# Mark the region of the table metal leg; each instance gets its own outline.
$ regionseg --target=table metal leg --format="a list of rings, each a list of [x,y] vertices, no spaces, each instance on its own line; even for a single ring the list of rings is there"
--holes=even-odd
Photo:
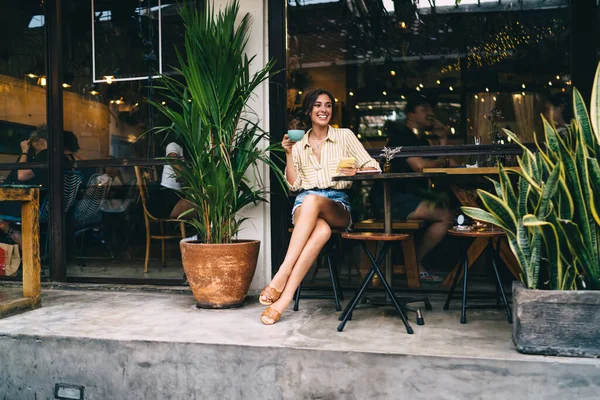
[[[387,234],[391,234],[393,230],[392,213],[391,190],[391,182],[386,180],[384,183],[384,232]],[[385,259],[385,276],[388,281],[389,287],[393,286],[393,262],[392,253],[393,252],[389,251]]]

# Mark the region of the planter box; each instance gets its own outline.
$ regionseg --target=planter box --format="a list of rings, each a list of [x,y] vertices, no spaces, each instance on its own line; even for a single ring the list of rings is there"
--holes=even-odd
[[[525,289],[521,282],[513,282],[513,340],[519,352],[531,354],[588,357],[600,357],[600,291],[550,291]]]

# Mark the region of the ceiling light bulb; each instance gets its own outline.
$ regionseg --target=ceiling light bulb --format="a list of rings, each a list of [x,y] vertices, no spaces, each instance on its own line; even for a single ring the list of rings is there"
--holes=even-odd
[[[452,86],[450,86],[449,89],[451,91],[453,91],[454,90]]]
[[[354,93],[353,92],[349,92],[350,97],[351,96],[354,96]]]
[[[114,76],[104,76],[104,78],[107,84],[112,84],[114,80]]]
[[[391,76],[395,76],[396,74],[397,73],[393,70],[391,70],[390,73]]]

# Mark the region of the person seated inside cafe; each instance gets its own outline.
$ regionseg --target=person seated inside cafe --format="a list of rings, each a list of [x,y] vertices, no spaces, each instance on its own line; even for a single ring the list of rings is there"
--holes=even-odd
[[[193,208],[193,206],[186,200],[181,197],[182,185],[177,175],[178,166],[175,164],[166,164],[163,169],[160,185],[160,189],[150,194],[148,207],[150,212],[154,217],[175,219],[179,218],[181,214]],[[184,159],[184,148],[179,143],[172,141],[167,144],[165,151],[166,157]],[[192,218],[192,214],[188,213],[180,217],[184,219]]]
[[[16,160],[17,163],[38,162],[48,162],[48,131],[46,125],[41,125],[34,130],[28,140],[24,140],[20,144],[21,153]],[[48,173],[46,168],[26,168],[12,171],[2,183],[2,186],[24,184],[44,187],[48,187]],[[2,216],[15,217],[19,217],[21,212],[21,206],[20,202],[0,202],[0,231],[4,236],[3,240],[21,245],[21,234],[15,225],[8,221],[2,218]]]
[[[428,190],[428,183],[426,179],[410,179],[405,181],[400,180],[392,186],[392,218],[396,220],[423,220],[427,222],[427,226],[417,244],[417,259],[419,264],[420,276],[421,281],[432,283],[441,282],[442,278],[432,273],[423,263],[425,256],[441,242],[454,221],[455,212],[451,207],[446,195]],[[446,126],[436,119],[434,112],[434,103],[426,97],[419,94],[408,98],[404,111],[406,118],[403,122],[389,122],[386,127],[388,138],[387,147],[429,146],[430,142],[425,135],[426,130],[436,137],[439,145],[447,145],[449,130]],[[422,172],[424,168],[440,168],[457,166],[456,162],[449,158],[428,158],[416,156],[406,158],[397,156],[392,161],[392,172],[396,173],[409,172]],[[375,215],[379,218],[383,218],[383,189],[381,184],[376,184],[372,193],[372,203]]]
[[[545,109],[544,116],[548,122],[553,123],[558,133],[563,137],[567,135],[568,131],[567,127],[568,127],[574,117],[571,102],[571,96],[566,93],[555,93],[547,97],[545,104]]]

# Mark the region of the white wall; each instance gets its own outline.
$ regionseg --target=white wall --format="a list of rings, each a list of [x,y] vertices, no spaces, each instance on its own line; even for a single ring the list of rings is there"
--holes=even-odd
[[[239,235],[239,239],[257,239],[261,241],[261,247],[256,272],[250,289],[263,289],[270,280],[271,276],[271,246],[270,223],[270,204],[262,203],[257,206],[247,207],[243,213],[243,217],[250,217],[249,221],[245,222]],[[240,17],[249,12],[252,17],[250,36],[247,47],[249,57],[256,55],[251,67],[253,72],[264,66],[268,60],[267,0],[240,0]],[[267,131],[269,130],[268,84],[266,81],[258,88],[249,106],[256,114],[260,122],[260,126]],[[263,165],[261,172],[262,178],[265,184],[269,185],[269,169]],[[211,0],[216,8],[225,6],[229,0]]]

